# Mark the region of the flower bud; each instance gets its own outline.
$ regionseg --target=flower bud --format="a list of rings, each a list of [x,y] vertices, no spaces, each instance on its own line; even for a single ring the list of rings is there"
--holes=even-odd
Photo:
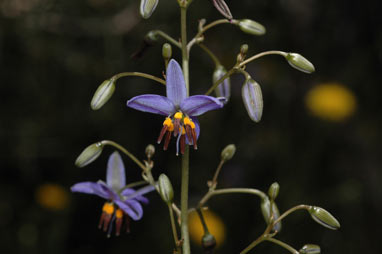
[[[309,210],[309,212],[311,216],[315,221],[323,226],[333,230],[340,228],[340,224],[334,216],[329,213],[329,212],[322,208],[314,206],[312,206]]]
[[[101,142],[97,142],[87,147],[77,158],[75,162],[75,165],[80,168],[85,166],[89,164],[98,158],[102,152],[104,146]]]
[[[274,182],[270,187],[268,191],[268,196],[269,196],[271,200],[275,200],[278,195],[280,187],[278,183],[276,182]]]
[[[242,88],[242,96],[243,102],[249,116],[253,121],[258,122],[261,120],[263,109],[263,101],[261,89],[258,83],[252,79],[247,79],[249,80],[246,80]]]
[[[155,147],[151,144],[147,145],[147,146],[145,150],[145,153],[148,159],[151,159],[152,157],[155,153]]]
[[[295,53],[287,53],[287,54],[285,57],[289,64],[294,68],[300,71],[307,73],[311,73],[315,71],[315,68],[313,64],[305,58],[299,54]]]
[[[140,13],[143,18],[147,19],[151,16],[158,4],[159,0],[141,0],[140,9]]]
[[[259,23],[249,19],[244,19],[239,21],[238,25],[241,30],[246,33],[254,35],[262,35],[266,33],[266,30],[264,26]]]
[[[162,55],[164,59],[168,61],[172,56],[172,48],[170,44],[168,43],[164,43],[162,49]]]
[[[215,247],[216,245],[216,241],[215,237],[211,234],[207,232],[207,233],[204,234],[202,238],[202,246],[206,253],[212,253],[212,251]]]
[[[227,5],[224,0],[213,0],[213,3],[216,9],[226,18],[230,20],[233,18],[233,17],[228,6]]]
[[[243,44],[242,46],[241,44],[240,53],[240,54],[245,55],[247,54],[249,46],[247,45],[249,44]]]
[[[217,97],[223,97],[226,99],[224,103],[227,103],[230,97],[230,78],[226,78],[225,80],[216,87],[215,92]],[[218,66],[217,66],[213,74],[213,79],[212,77],[213,83],[214,84],[215,83],[227,73],[224,67],[225,66],[220,65]]]
[[[266,223],[268,224],[272,221],[269,220],[271,219],[270,206],[271,203],[269,199],[268,198],[264,198],[261,203],[261,210]],[[278,208],[275,202],[272,202],[273,206],[272,204],[273,221],[274,221],[280,216]],[[273,230],[280,232],[282,226],[281,221],[274,225]]]
[[[161,197],[163,200],[164,201],[169,204],[172,203],[174,194],[172,185],[169,179],[165,174],[161,174],[159,177],[158,181],[159,189],[159,193]]]
[[[114,92],[115,88],[115,80],[113,79],[108,79],[110,80],[105,80],[97,89],[91,101],[91,107],[93,110],[97,110],[99,109],[110,99]]]
[[[222,160],[227,161],[231,159],[234,155],[236,151],[236,146],[233,144],[229,144],[231,145],[228,145],[222,150],[221,157]]]
[[[300,254],[320,254],[321,250],[320,251],[320,246],[313,244],[307,244],[303,246],[299,251]]]
[[[144,42],[150,46],[154,45],[158,40],[158,38],[156,33],[153,29],[153,31],[149,31],[145,36],[144,38]]]

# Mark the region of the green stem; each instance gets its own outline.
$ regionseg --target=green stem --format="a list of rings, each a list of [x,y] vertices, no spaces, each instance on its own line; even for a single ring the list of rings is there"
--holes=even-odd
[[[289,245],[279,240],[273,238],[267,237],[266,237],[263,239],[274,243],[286,249],[292,253],[295,254],[299,254],[299,252],[295,249]]]
[[[308,205],[299,205],[294,207],[293,207],[286,211],[275,220],[273,221],[272,226],[273,227],[275,225],[287,216],[292,213],[298,210],[299,210],[303,209],[308,210],[312,207]]]
[[[210,57],[214,62],[216,67],[219,67],[217,66],[221,65],[219,60],[218,59],[211,50],[210,50],[203,44],[199,43],[199,45],[198,43],[199,47],[203,49]]]
[[[210,198],[216,195],[226,194],[237,193],[245,193],[254,195],[258,196],[262,199],[267,198],[266,194],[260,190],[247,188],[228,188],[226,189],[222,189],[209,191],[201,200],[198,205],[198,208],[202,207]]]
[[[117,81],[116,80],[122,77],[131,76],[137,76],[142,77],[156,81],[164,85],[166,85],[166,84],[165,80],[162,79],[149,74],[137,72],[122,72],[124,73],[120,73],[115,75],[110,79]]]
[[[186,85],[187,95],[188,97],[189,93],[189,56],[187,48],[187,30],[186,23],[187,13],[187,9],[186,7],[182,7],[180,8],[181,12],[181,33],[182,57],[182,61],[183,73]]]
[[[284,58],[287,54],[285,52],[274,50],[270,51],[262,52],[251,57],[247,59],[242,62],[240,62],[238,66],[239,68],[252,61],[266,55],[275,55],[273,54],[284,56]]]
[[[121,151],[126,155],[133,161],[144,171],[146,170],[146,168],[143,163],[140,162],[135,156],[122,146],[118,144],[113,141],[108,140],[104,140],[100,143],[104,145],[109,145],[113,146]]]
[[[211,182],[211,189],[214,190],[215,190],[215,189],[217,185],[217,179],[221,170],[222,167],[225,162],[225,160],[221,160],[216,170],[213,178]]]
[[[237,71],[235,67],[234,67],[231,69],[223,76],[211,86],[209,90],[204,94],[207,95],[208,95],[213,92],[218,85],[222,83],[225,79],[229,77]]]
[[[155,35],[159,35],[160,36],[177,47],[180,48],[181,48],[181,44],[177,41],[167,34],[160,30],[154,30]]]
[[[179,243],[177,231],[175,222],[174,217],[173,209],[172,208],[171,204],[168,204],[168,206],[170,217],[172,230],[175,244],[175,248],[176,248],[178,254],[178,250],[179,246],[178,243]]]
[[[196,209],[198,215],[200,219],[204,232],[204,234],[208,234],[209,232],[207,225],[205,221],[204,217],[200,208]]]
[[[121,193],[126,189],[130,188],[134,188],[134,187],[147,184],[147,181],[146,181],[142,180],[144,181],[139,181],[131,183],[123,187],[119,192],[120,193]]]
[[[189,174],[189,146],[185,146],[185,151],[182,157],[182,168],[181,191],[181,232],[183,243],[182,248],[183,250],[183,254],[190,254],[190,244],[189,240],[188,223],[188,196]]]
[[[264,241],[265,239],[264,240],[264,235],[262,235],[259,237],[248,246],[242,251],[241,250],[240,254],[245,254],[247,253],[256,246],[260,243]]]

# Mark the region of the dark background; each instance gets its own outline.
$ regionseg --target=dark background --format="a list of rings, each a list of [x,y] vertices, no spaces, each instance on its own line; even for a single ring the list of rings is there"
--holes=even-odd
[[[247,71],[263,86],[264,112],[262,121],[256,125],[248,118],[240,96],[242,77],[238,75],[232,78],[232,95],[230,103],[222,110],[207,113],[199,118],[202,127],[198,152],[191,151],[190,204],[194,205],[207,190],[206,181],[211,178],[219,159],[221,148],[233,142],[237,147],[236,156],[223,167],[219,187],[251,187],[266,191],[272,182],[277,181],[282,186],[277,202],[281,212],[297,204],[313,204],[326,208],[341,221],[341,230],[330,231],[317,224],[303,211],[287,217],[278,238],[298,249],[306,243],[320,244],[323,253],[380,253],[382,198],[380,97],[381,45],[380,1],[348,1],[290,0],[262,1],[227,1],[235,18],[251,18],[265,25],[268,33],[260,38],[244,34],[235,26],[222,25],[207,32],[205,42],[216,54],[227,68],[233,65],[241,43],[249,44],[249,55],[274,49],[301,53],[315,64],[316,73],[309,75],[294,70],[279,56],[265,57],[248,65]],[[123,71],[143,71],[160,77],[164,67],[161,57],[161,42],[149,49],[143,58],[134,61],[131,56],[141,44],[143,36],[152,29],[161,29],[177,39],[179,35],[177,2],[161,0],[151,19],[143,20],[139,15],[139,1],[101,0],[74,1],[34,0],[0,0],[0,63],[1,105],[0,138],[1,142],[0,211],[0,253],[171,253],[173,246],[166,207],[155,193],[149,194],[150,204],[144,208],[145,214],[143,220],[131,224],[131,233],[108,239],[97,227],[103,201],[97,197],[69,193],[70,185],[80,181],[104,179],[107,157],[113,150],[109,147],[96,162],[82,169],[76,168],[73,162],[83,148],[92,143],[104,139],[116,140],[143,160],[145,145],[155,142],[163,121],[163,117],[142,113],[125,107],[126,100],[142,93],[164,93],[163,87],[154,82],[138,78],[124,78],[118,81],[116,92],[109,103],[97,112],[88,107],[94,91],[103,80]],[[259,199],[249,196],[230,195],[212,199],[209,205],[221,218],[226,227],[226,239],[218,253],[237,253],[263,232],[265,225],[259,209]],[[304,100],[308,91],[317,85],[329,82],[341,83],[356,97],[356,112],[341,121],[330,121],[317,117],[307,109]],[[203,93],[209,88],[214,65],[196,45],[191,54],[191,94]],[[171,178],[175,189],[175,198],[179,201],[180,157],[176,157],[173,142],[167,153],[156,145],[154,176],[164,172]],[[221,17],[209,1],[195,0],[189,11],[189,38],[196,33],[198,19],[205,18],[210,22]],[[140,170],[125,157],[128,183],[139,180]],[[281,248],[264,242],[253,253],[286,253]],[[180,53],[174,48],[174,57],[180,62]],[[200,247],[194,245],[194,253],[202,253]],[[52,186],[56,192],[41,187]],[[45,197],[52,202],[41,201]]]

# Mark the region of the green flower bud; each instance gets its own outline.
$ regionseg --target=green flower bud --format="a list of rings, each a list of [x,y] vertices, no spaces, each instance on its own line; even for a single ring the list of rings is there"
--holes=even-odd
[[[158,4],[159,0],[141,0],[140,9],[140,13],[143,18],[147,19],[151,16]]]
[[[313,244],[307,244],[303,246],[299,251],[300,254],[320,254],[321,250],[320,251],[320,246]]]
[[[172,56],[172,48],[170,44],[168,43],[164,43],[162,49],[162,55],[165,60],[169,60]]]
[[[243,102],[249,116],[253,121],[258,122],[261,120],[263,109],[263,103],[262,92],[260,86],[257,82],[252,79],[247,79],[249,80],[246,80],[242,88],[242,96]]]
[[[152,157],[155,153],[155,147],[151,144],[150,144],[146,147],[145,152],[145,153],[148,159],[151,159]]]
[[[262,200],[261,205],[260,203],[262,213],[266,223],[269,224],[271,219],[270,206],[271,203],[269,199],[267,198],[266,198]],[[273,202],[272,209],[273,217],[273,221],[274,221],[280,216],[278,208],[275,202]],[[273,230],[280,232],[280,231],[282,227],[281,221],[274,225]]]
[[[249,47],[248,44],[243,44],[242,46],[241,44],[240,53],[240,54],[245,55],[246,55]]]
[[[228,145],[222,150],[221,157],[222,160],[227,161],[231,159],[234,155],[236,151],[236,146],[233,144],[229,144],[231,145]]]
[[[89,164],[98,158],[102,152],[104,147],[102,143],[100,142],[99,142],[91,145],[86,148],[83,151],[77,158],[75,162],[75,164],[76,166],[81,168]]]
[[[169,179],[165,174],[161,174],[159,177],[158,181],[159,189],[159,193],[161,197],[163,200],[164,201],[169,204],[172,203],[174,194],[172,185]]]
[[[312,206],[309,210],[309,212],[311,216],[315,221],[323,226],[333,230],[340,228],[340,224],[334,216],[324,209],[319,207]]]
[[[105,80],[97,89],[91,101],[91,107],[93,110],[97,110],[99,109],[110,99],[114,92],[115,88],[115,80],[111,79],[107,80]]]
[[[300,71],[307,73],[311,73],[315,71],[315,68],[313,64],[305,58],[299,54],[295,53],[287,53],[287,54],[285,57],[289,64],[294,68]]]
[[[158,39],[157,35],[155,31],[150,31],[145,35],[144,40],[144,41],[147,45],[151,46],[155,44],[158,40]]]
[[[207,232],[207,233],[203,235],[202,240],[202,246],[204,250],[208,253],[209,253],[214,249],[216,245],[216,241],[215,237],[211,234]]]
[[[278,183],[276,182],[274,182],[270,187],[268,191],[268,194],[271,200],[275,200],[278,195],[280,187]]]
[[[244,20],[240,20],[238,24],[240,29],[244,32],[249,34],[256,35],[262,35],[266,33],[266,30],[264,26],[259,23],[249,19],[242,19]]]

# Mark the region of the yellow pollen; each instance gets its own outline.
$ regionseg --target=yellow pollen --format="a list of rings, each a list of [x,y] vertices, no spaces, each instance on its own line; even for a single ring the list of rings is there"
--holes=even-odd
[[[102,209],[102,211],[108,214],[113,214],[114,210],[114,206],[113,203],[105,203]]]
[[[182,125],[182,135],[185,135],[186,132],[184,127]]]
[[[195,128],[195,124],[193,122],[189,117],[185,117],[184,120],[183,119],[185,125],[189,125],[193,130]]]
[[[168,125],[168,131],[172,132],[174,130],[174,126],[172,122],[170,123],[172,124]]]
[[[116,218],[120,219],[121,218],[123,217],[123,211],[121,209],[117,209],[116,212]]]
[[[163,123],[163,125],[165,125],[169,127],[172,125],[172,121],[171,118],[167,117]]]
[[[176,114],[175,112],[174,118],[179,119],[181,119],[183,115],[182,112],[177,112]]]

